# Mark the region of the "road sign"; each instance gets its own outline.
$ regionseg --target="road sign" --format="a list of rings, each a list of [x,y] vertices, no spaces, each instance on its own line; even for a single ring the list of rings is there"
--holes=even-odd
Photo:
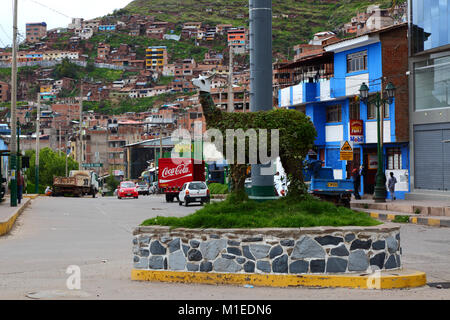
[[[353,148],[352,144],[354,143],[347,141],[343,141],[342,143],[341,141],[340,154],[340,160],[343,161],[353,161]]]
[[[103,164],[101,163],[85,163],[87,164],[82,164],[83,167],[88,168],[96,168],[103,167]]]

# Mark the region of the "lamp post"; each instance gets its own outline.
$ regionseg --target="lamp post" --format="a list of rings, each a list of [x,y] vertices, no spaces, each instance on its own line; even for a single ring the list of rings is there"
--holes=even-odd
[[[378,164],[378,168],[376,178],[376,183],[374,197],[375,202],[379,203],[386,202],[387,191],[386,186],[386,179],[384,167],[383,156],[382,144],[381,137],[381,116],[380,109],[381,105],[387,103],[385,102],[391,103],[395,96],[396,87],[390,82],[386,87],[385,90],[387,98],[382,98],[380,92],[377,92],[376,96],[372,98],[369,97],[369,88],[364,82],[360,88],[360,99],[368,105],[371,103],[375,103],[377,110],[377,134]]]

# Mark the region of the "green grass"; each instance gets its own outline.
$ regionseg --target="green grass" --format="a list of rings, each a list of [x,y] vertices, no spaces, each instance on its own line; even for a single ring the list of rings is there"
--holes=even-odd
[[[210,191],[211,194],[214,195],[220,194],[220,195],[229,193],[228,192],[228,185],[215,183],[211,183],[213,184],[209,184],[208,187]]]
[[[175,228],[221,228],[225,229],[234,228],[292,228],[326,226],[375,226],[381,223],[371,218],[365,213],[359,213],[343,207],[337,207],[330,203],[312,199],[300,202],[286,199],[286,198],[274,201],[261,203],[250,201],[236,203],[229,199],[222,202],[209,204],[204,207],[193,214],[182,218],[168,217],[158,217],[144,221],[141,225],[146,226],[156,225],[169,226]]]

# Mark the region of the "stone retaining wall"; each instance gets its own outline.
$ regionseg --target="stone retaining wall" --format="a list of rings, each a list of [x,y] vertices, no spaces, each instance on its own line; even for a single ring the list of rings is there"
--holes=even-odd
[[[133,242],[134,270],[157,270],[203,272],[277,274],[322,274],[359,273],[369,270],[392,270],[401,268],[400,227],[386,224],[378,227],[307,228],[295,229],[171,229],[167,227],[139,227],[135,229]]]

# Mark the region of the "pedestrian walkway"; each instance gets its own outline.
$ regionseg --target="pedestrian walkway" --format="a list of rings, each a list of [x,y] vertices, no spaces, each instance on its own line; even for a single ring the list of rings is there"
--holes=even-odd
[[[374,218],[381,220],[393,221],[398,216],[408,216],[410,223],[443,227],[450,227],[450,202],[440,201],[433,201],[397,200],[393,201],[389,200],[385,203],[377,203],[373,200],[363,199],[365,200],[354,200],[350,203],[352,209],[365,212]]]
[[[17,218],[25,209],[29,204],[32,198],[24,198],[21,203],[16,206],[18,207],[10,207],[10,198],[6,197],[3,202],[0,203],[0,236],[7,234],[12,228]]]

